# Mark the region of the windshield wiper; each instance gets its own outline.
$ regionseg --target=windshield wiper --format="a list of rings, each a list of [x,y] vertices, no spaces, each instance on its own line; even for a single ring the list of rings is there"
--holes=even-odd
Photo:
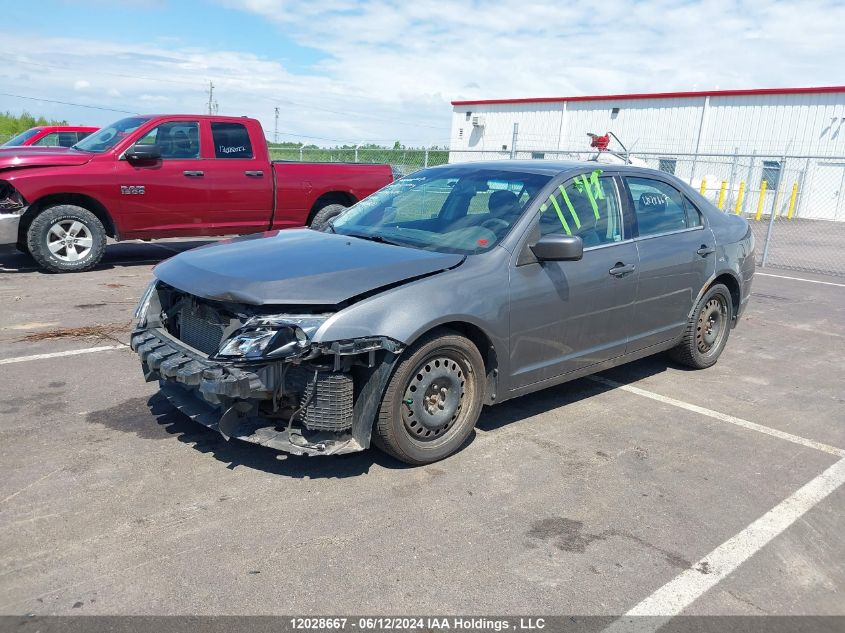
[[[407,245],[392,241],[387,239],[379,235],[372,235],[360,234],[348,233],[347,236],[370,241],[397,246],[405,246]]]

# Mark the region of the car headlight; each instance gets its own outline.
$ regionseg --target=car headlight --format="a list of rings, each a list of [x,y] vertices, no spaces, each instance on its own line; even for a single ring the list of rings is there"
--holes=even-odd
[[[253,317],[224,342],[217,354],[221,358],[238,358],[246,360],[265,358],[283,357],[307,347],[314,333],[330,315],[275,315],[271,317]]]
[[[147,323],[147,315],[153,295],[156,289],[157,284],[157,280],[154,279],[146,288],[139,301],[133,315],[133,325],[136,327],[145,327]]]

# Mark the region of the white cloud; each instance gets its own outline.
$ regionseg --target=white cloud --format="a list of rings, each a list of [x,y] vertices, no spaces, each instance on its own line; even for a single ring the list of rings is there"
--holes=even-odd
[[[92,85],[86,80],[76,80],[73,86],[74,90],[78,91],[82,91],[90,87]]]
[[[548,3],[531,0],[437,0],[410,2],[387,0],[296,2],[292,0],[217,0],[220,4],[252,13],[275,22],[286,37],[322,53],[322,58],[308,74],[294,74],[279,61],[223,49],[187,48],[174,41],[156,40],[140,50],[130,43],[6,35],[2,49],[27,52],[19,61],[62,65],[91,82],[84,94],[90,102],[120,109],[141,109],[143,94],[170,98],[159,107],[189,112],[205,111],[208,81],[213,79],[221,113],[258,116],[272,135],[274,105],[282,109],[279,129],[322,138],[356,141],[401,139],[404,143],[447,142],[452,99],[567,95],[728,88],[845,84],[839,62],[845,54],[845,38],[840,38],[838,25],[845,23],[845,3],[816,0],[806,2],[707,0],[699,3],[662,0]],[[18,79],[34,67],[3,59],[0,80],[9,91],[60,99],[63,92],[75,88],[66,71],[38,68],[38,84]],[[232,35],[247,40],[248,32]]]

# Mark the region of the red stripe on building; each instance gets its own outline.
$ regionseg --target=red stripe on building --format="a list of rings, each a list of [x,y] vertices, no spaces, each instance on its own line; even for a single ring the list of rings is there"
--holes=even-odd
[[[702,97],[750,96],[759,95],[789,95],[812,94],[845,93],[845,86],[828,86],[824,87],[788,88],[775,88],[705,91],[621,94],[613,95],[583,96],[536,98],[497,99],[477,100],[458,100],[450,102],[454,106],[508,104],[555,102],[602,101],[619,100],[648,99],[676,99]]]

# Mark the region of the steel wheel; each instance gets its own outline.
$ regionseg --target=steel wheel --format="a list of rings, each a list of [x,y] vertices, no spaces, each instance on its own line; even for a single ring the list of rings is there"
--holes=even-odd
[[[702,354],[706,354],[711,351],[718,342],[726,325],[727,319],[727,307],[721,296],[716,295],[709,299],[702,309],[697,323],[695,340],[697,348]]]
[[[714,284],[698,301],[690,316],[682,337],[676,346],[669,352],[675,361],[696,369],[704,369],[716,363],[726,345],[730,332],[732,321],[733,306],[730,292],[724,284]]]
[[[93,246],[93,238],[90,229],[84,224],[76,220],[69,219],[58,221],[51,226],[47,233],[47,249],[58,259],[65,262],[74,262],[84,258],[90,253]]]
[[[456,355],[441,355],[427,359],[418,366],[404,392],[402,417],[405,427],[411,436],[418,441],[425,442],[438,438],[449,430],[461,414],[465,393],[465,373],[466,359]]]
[[[452,329],[440,328],[426,334],[403,353],[385,390],[374,426],[373,442],[381,449],[400,460],[410,464],[428,464],[447,457],[460,449],[470,436],[481,411],[484,392],[485,367],[484,362],[475,344]]]

